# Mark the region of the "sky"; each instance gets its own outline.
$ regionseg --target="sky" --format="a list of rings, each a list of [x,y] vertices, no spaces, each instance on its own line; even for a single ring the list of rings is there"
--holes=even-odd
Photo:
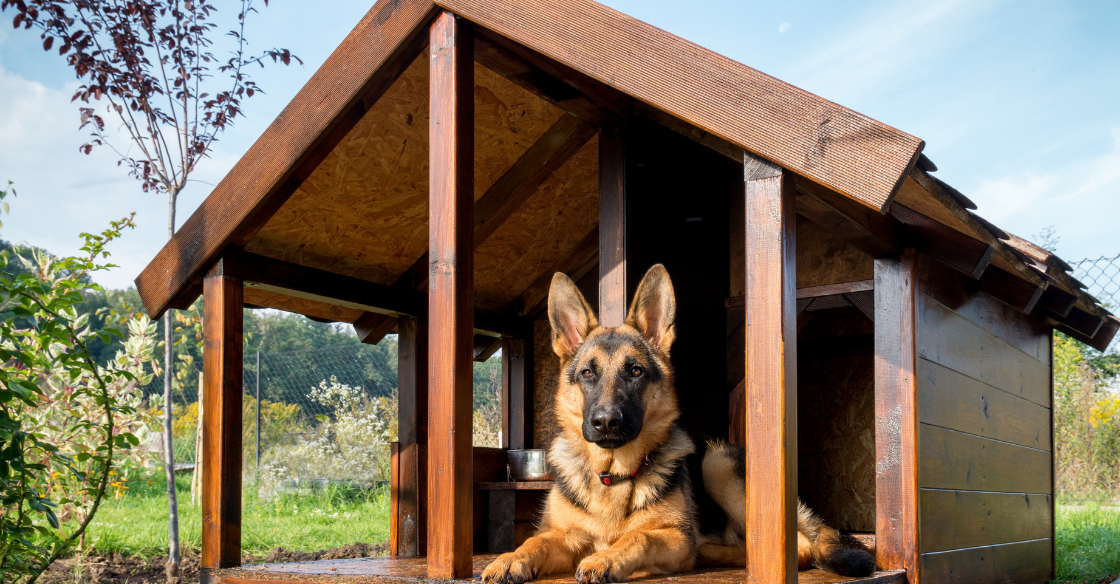
[[[1120,151],[1120,1],[975,0],[846,2],[797,0],[783,2],[607,0],[609,6],[925,140],[927,155],[940,167],[936,175],[977,202],[980,214],[1006,230],[1028,238],[1051,226],[1059,237],[1058,253],[1068,261],[1120,254]],[[56,52],[45,53],[36,32],[9,29],[10,14],[0,15],[0,181],[12,180],[18,193],[0,232],[5,240],[43,247],[58,255],[78,252],[80,231],[101,231],[112,221],[135,210],[137,227],[110,248],[119,268],[99,274],[98,282],[110,288],[128,287],[167,239],[167,205],[165,197],[142,192],[109,148],[95,148],[90,156],[77,151],[87,138],[79,129],[78,105],[69,101],[78,83]],[[251,19],[246,34],[252,48],[287,47],[304,60],[305,66],[270,66],[253,73],[265,92],[246,103],[247,115],[223,136],[179,200],[179,224],[193,211],[366,12],[373,2],[274,0]]]

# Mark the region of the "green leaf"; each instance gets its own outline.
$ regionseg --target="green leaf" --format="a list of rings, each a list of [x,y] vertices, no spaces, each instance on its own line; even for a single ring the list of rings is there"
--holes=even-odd
[[[60,524],[58,519],[53,510],[47,508],[44,510],[48,521],[50,525],[56,529],[60,529]]]

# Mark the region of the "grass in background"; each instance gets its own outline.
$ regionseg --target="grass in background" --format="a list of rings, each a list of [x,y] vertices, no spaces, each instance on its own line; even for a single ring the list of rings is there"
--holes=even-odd
[[[1084,506],[1059,506],[1057,512],[1056,539],[1057,565],[1057,582],[1094,584],[1111,582],[1120,576],[1120,508],[1112,507],[1103,508],[1097,504],[1090,503]]]
[[[297,551],[318,551],[359,542],[377,544],[388,540],[389,488],[363,492],[333,485],[323,491],[308,495],[282,494],[270,500],[261,499],[251,484],[243,491],[242,548],[244,552],[258,554],[280,547]],[[128,483],[130,488],[124,497],[104,503],[90,527],[86,545],[103,553],[115,552],[134,557],[153,557],[167,554],[168,512],[165,484],[157,471],[141,480]],[[198,550],[201,544],[201,508],[190,503],[189,474],[177,477],[181,547]]]

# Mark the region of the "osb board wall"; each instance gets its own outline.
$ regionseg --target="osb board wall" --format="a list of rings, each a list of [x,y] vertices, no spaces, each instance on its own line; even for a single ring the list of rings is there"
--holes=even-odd
[[[872,258],[856,248],[837,238],[827,231],[801,216],[798,216],[796,236],[796,253],[797,287],[800,288],[872,279],[874,266]]]
[[[401,76],[246,247],[252,252],[390,285],[426,251],[428,242],[428,61],[425,52]],[[483,67],[476,64],[475,117],[475,195],[478,199],[560,116],[562,111]]]
[[[596,135],[550,177],[524,205],[508,219],[475,252],[475,303],[480,307],[501,310],[531,285],[538,276],[568,254],[598,223],[598,140]]]
[[[854,309],[842,309],[814,314],[798,343],[798,483],[800,496],[830,524],[840,529],[860,531],[875,531],[874,356],[873,324]],[[834,337],[829,331],[842,331],[855,334]]]

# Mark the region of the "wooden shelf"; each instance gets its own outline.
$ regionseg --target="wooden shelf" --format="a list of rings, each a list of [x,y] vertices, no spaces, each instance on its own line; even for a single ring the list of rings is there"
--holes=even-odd
[[[477,483],[479,490],[485,491],[508,490],[549,491],[553,486],[555,481],[516,481],[512,482],[506,481],[504,482],[481,482]]]

